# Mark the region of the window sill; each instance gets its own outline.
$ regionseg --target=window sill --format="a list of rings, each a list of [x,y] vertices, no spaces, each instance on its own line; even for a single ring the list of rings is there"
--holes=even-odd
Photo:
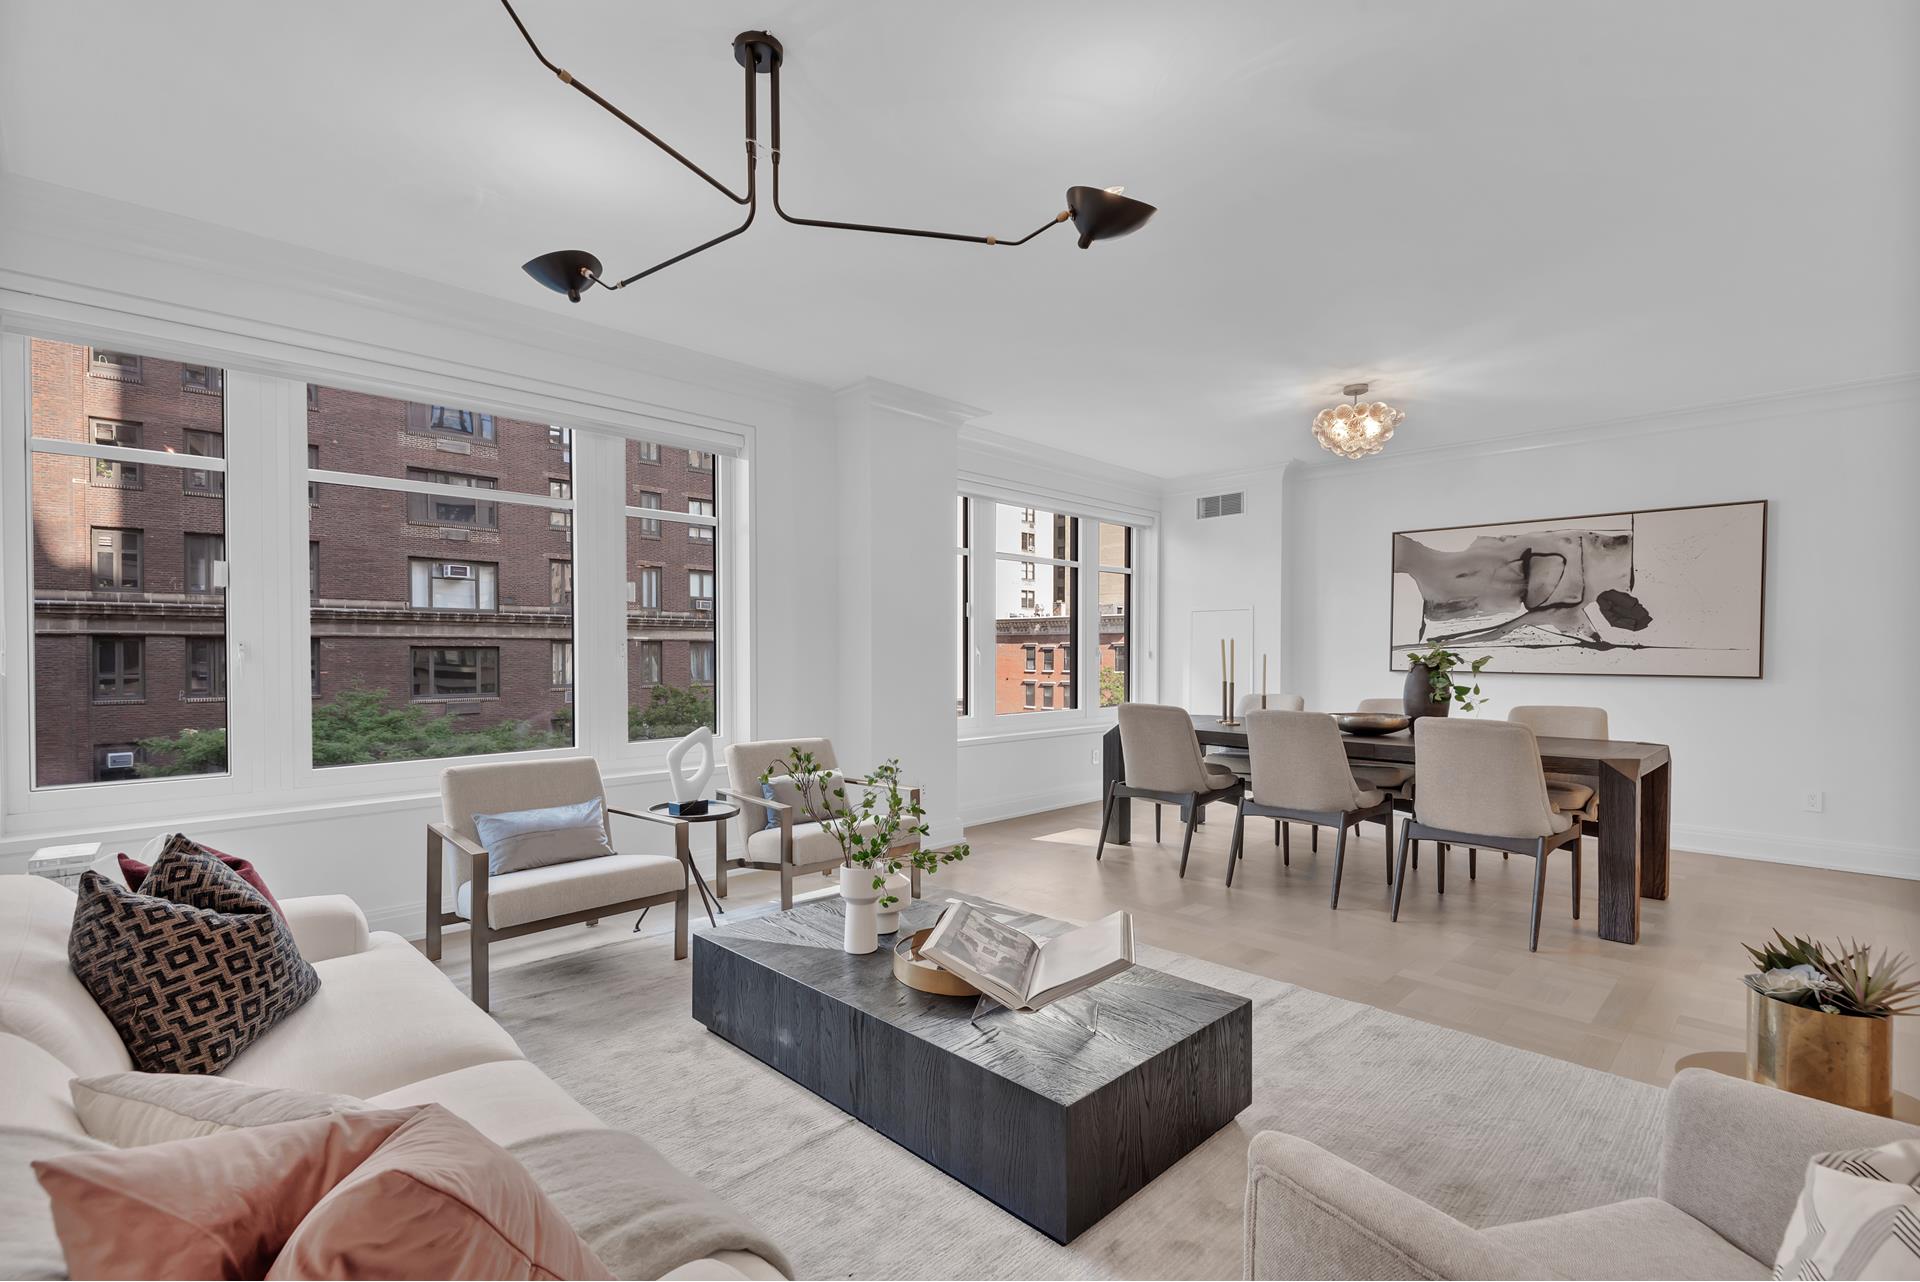
[[[96,698],[91,701],[94,706],[124,706],[141,705],[147,702],[146,696],[136,696],[100,698]]]
[[[1002,743],[1079,735],[1103,734],[1114,726],[1113,720],[1076,718],[1069,723],[1039,726],[1032,729],[1008,730],[995,730],[972,734],[961,733],[958,737],[960,747],[983,746]]]
[[[227,697],[223,694],[214,695],[202,694],[187,694],[183,693],[180,697],[180,702],[187,704],[223,704]]]

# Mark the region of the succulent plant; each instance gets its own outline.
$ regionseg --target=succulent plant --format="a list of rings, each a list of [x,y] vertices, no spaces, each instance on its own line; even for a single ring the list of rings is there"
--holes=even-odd
[[[1747,978],[1750,985],[1774,999],[1838,1014],[1877,1018],[1920,1013],[1920,981],[1907,977],[1910,961],[1906,955],[1890,955],[1883,950],[1876,960],[1870,947],[1853,940],[1828,946],[1802,937],[1789,938],[1777,930],[1774,939],[1758,947],[1743,945],[1760,973]],[[1784,972],[1793,972],[1795,983]]]

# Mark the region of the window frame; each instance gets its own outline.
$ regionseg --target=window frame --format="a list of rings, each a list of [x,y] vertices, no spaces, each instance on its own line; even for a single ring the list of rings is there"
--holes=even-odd
[[[1152,513],[1033,494],[997,483],[964,483],[959,492],[967,501],[966,540],[979,554],[970,556],[961,610],[962,654],[970,705],[956,716],[956,734],[962,743],[1101,731],[1117,723],[1116,705],[1099,706],[1099,664],[1074,655],[1089,646],[1096,655],[1099,647],[1099,574],[1117,568],[1100,565],[1097,528],[1101,522],[1128,527],[1131,538],[1131,590],[1128,614],[1130,701],[1151,700],[1156,694],[1146,670],[1132,659],[1150,648],[1151,577],[1143,570],[1153,554],[1154,523]],[[1026,667],[1027,639],[1007,670],[1019,710],[1002,712],[996,707],[1002,677],[997,660],[998,566],[1004,562],[1065,569],[1073,575],[1073,631],[1069,638],[1032,638],[1033,666]],[[1017,532],[1031,510],[1074,520],[1068,557],[1049,557],[1036,551],[1020,551],[1025,541],[1009,539],[1010,549],[1001,550],[998,529],[999,509],[1011,509]],[[1051,644],[1054,650],[1054,669],[1044,671],[1042,651]],[[1052,687],[1054,707],[1047,707],[1040,685]],[[987,602],[986,608],[973,609],[967,602]],[[1019,590],[1024,579],[1016,577],[1011,590]]]
[[[624,634],[623,454],[630,441],[715,454],[714,489],[726,530],[715,559],[723,600],[713,623],[721,743],[750,735],[752,660],[745,623],[751,616],[752,509],[731,496],[746,493],[759,429],[751,418],[716,418],[692,408],[651,412],[616,394],[575,387],[560,393],[551,380],[511,368],[489,369],[480,383],[470,363],[398,350],[358,353],[284,337],[240,336],[229,327],[9,293],[0,320],[0,528],[0,642],[11,661],[0,667],[0,828],[8,838],[70,839],[116,826],[138,831],[272,808],[389,807],[434,789],[441,772],[452,763],[595,756],[609,781],[637,779],[664,767],[665,741],[628,741],[623,703],[628,680]],[[578,530],[574,550],[576,680],[597,697],[577,710],[573,746],[480,756],[314,768],[310,752],[315,679],[330,681],[326,629],[313,627],[311,593],[270,588],[308,573],[306,544],[318,533],[319,485],[344,483],[404,491],[419,487],[389,478],[332,474],[306,455],[307,411],[330,402],[322,387],[427,404],[449,402],[530,423],[562,422],[574,435]],[[225,532],[234,583],[251,586],[227,603],[229,753],[227,772],[35,788],[32,776],[34,720],[30,554],[32,452],[61,453],[138,464],[179,466],[177,457],[143,450],[31,438],[29,352],[34,339],[139,354],[145,359],[215,365],[223,371],[228,459],[192,459],[195,467],[243,473],[247,483],[226,488]],[[294,487],[311,484],[312,504],[286,503]],[[499,501],[544,505],[548,496],[503,494]],[[619,641],[582,645],[598,628]],[[471,502],[470,488],[443,496]],[[491,470],[483,453],[473,471]]]

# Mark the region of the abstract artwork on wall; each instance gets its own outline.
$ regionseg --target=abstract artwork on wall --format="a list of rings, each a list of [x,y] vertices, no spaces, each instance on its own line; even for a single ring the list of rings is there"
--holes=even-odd
[[[1401,532],[1392,535],[1391,667],[1405,671],[1408,651],[1440,645],[1472,658],[1490,655],[1485,671],[1756,678],[1761,676],[1767,503],[1757,501]]]

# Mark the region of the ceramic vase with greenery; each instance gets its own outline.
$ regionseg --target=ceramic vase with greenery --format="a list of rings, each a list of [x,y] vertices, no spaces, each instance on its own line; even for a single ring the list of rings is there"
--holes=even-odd
[[[843,944],[848,952],[869,953],[877,947],[878,919],[883,912],[896,918],[902,901],[888,881],[911,867],[931,876],[940,866],[966,859],[971,849],[965,842],[935,851],[918,844],[930,834],[923,806],[911,788],[903,785],[899,759],[889,759],[862,780],[841,781],[809,751],[793,746],[786,756],[770,762],[759,778],[764,784],[780,773],[790,777],[801,800],[799,810],[832,837],[842,852],[841,889],[847,910]],[[846,783],[852,783],[858,796],[850,801]]]
[[[1424,716],[1447,716],[1452,705],[1457,703],[1463,711],[1470,711],[1485,702],[1478,683],[1478,675],[1492,656],[1483,656],[1468,663],[1458,653],[1442,647],[1436,647],[1424,652],[1411,652],[1406,655],[1411,665],[1403,694],[1403,704],[1407,715],[1412,718]]]
[[[1776,932],[1775,938],[1759,947],[1744,946],[1757,971],[1743,977],[1748,991],[1748,1076],[1753,1080],[1860,1110],[1890,1115],[1892,1106],[1891,1019],[1920,1012],[1920,983],[1907,977],[1909,962],[1905,956],[1873,955],[1871,948],[1852,941],[1829,945]]]

